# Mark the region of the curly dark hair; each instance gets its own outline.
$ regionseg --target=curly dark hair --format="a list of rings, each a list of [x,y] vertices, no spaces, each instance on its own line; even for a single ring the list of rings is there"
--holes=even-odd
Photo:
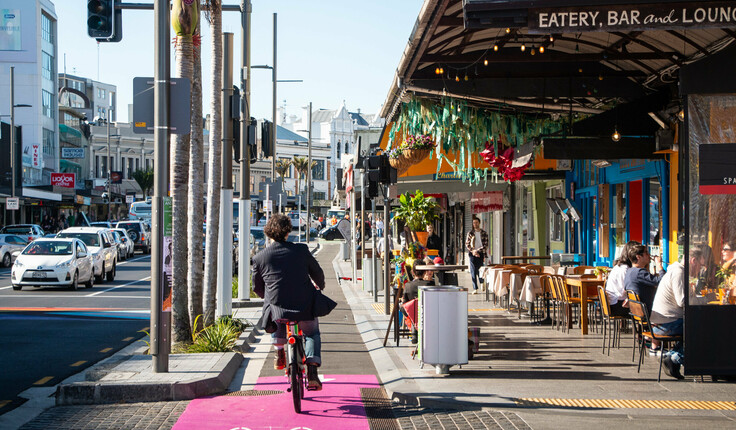
[[[288,235],[292,230],[292,224],[290,218],[282,214],[276,214],[269,219],[264,229],[265,235],[275,241],[280,242],[286,241]]]

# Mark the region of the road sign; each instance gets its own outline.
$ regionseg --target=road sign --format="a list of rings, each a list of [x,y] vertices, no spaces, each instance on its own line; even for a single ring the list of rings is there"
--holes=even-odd
[[[126,203],[129,204],[134,202],[135,195],[126,195]]]
[[[266,210],[270,212],[273,212],[273,200],[266,200],[264,201]]]
[[[61,158],[66,159],[78,159],[85,158],[85,148],[81,148],[63,147],[61,150]]]
[[[154,134],[154,79],[150,77],[135,77],[133,81],[133,132],[141,134]],[[191,84],[188,78],[171,78],[170,97],[169,127],[172,134],[186,134],[190,133]]]
[[[6,209],[9,210],[19,210],[19,197],[10,197],[6,198]]]

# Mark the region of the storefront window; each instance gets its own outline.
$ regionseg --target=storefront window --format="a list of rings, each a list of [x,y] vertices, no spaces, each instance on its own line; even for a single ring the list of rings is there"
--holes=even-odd
[[[548,217],[549,233],[551,241],[562,241],[563,227],[563,221],[561,215],[550,210],[547,211]],[[558,186],[547,189],[547,198],[553,199],[562,198],[562,190],[560,186]]]
[[[611,227],[615,229],[614,237],[615,256],[619,256],[621,251],[626,243],[626,228],[627,224],[626,215],[626,184],[615,184],[615,194],[613,197],[613,203],[614,207],[612,225]]]
[[[736,95],[716,95],[708,96],[694,95],[688,97],[689,157],[689,248],[690,288],[689,305],[707,305],[736,304],[736,277],[734,270],[736,259],[734,251],[736,236],[736,172]]]

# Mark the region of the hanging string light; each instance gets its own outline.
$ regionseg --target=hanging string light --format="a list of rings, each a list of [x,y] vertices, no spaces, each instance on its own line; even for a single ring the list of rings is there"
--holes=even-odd
[[[497,44],[494,44],[493,49],[496,53],[499,49],[499,48]]]
[[[554,36],[550,34],[549,39],[550,42],[554,42]]]
[[[526,49],[526,47],[524,43],[522,42],[521,46],[520,48],[523,53]]]
[[[618,131],[616,126],[612,135],[612,139],[615,143],[616,142],[620,141],[621,137],[620,133]]]
[[[484,59],[484,66],[487,66],[488,64],[488,59],[486,59],[488,58]]]
[[[530,53],[533,57],[536,54],[535,45],[532,45],[532,49],[531,49]]]
[[[545,52],[545,47],[542,45],[540,45],[539,49],[539,53],[542,54]]]
[[[435,74],[438,75],[442,74],[441,73],[441,70],[438,66],[435,70]]]
[[[512,31],[511,30],[510,28],[506,28],[505,32],[508,34]]]

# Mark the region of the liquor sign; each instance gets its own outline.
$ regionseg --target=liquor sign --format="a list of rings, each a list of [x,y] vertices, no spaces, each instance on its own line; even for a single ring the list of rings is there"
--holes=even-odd
[[[51,173],[51,186],[57,186],[67,188],[75,188],[75,173]]]
[[[678,4],[664,3],[633,5],[583,6],[570,7],[529,9],[528,33],[569,33],[660,30],[670,30],[690,28],[715,28],[736,27],[736,4],[732,1],[698,2]]]
[[[81,159],[85,157],[85,150],[84,148],[62,147],[61,150],[61,158],[66,159]]]
[[[10,197],[6,198],[6,209],[9,210],[19,210],[19,197]]]
[[[111,174],[111,183],[114,184],[121,184],[122,182],[123,176],[123,172],[121,171],[111,171],[110,176]]]
[[[31,163],[32,167],[37,168],[41,167],[40,149],[40,145],[38,144],[33,144],[32,146]]]
[[[473,192],[471,200],[472,206],[472,211],[474,214],[492,211],[500,211],[504,210],[503,191],[492,191],[490,192]]]
[[[736,143],[728,143],[724,144],[703,144],[699,145],[699,192],[704,195],[725,194],[736,194]]]

